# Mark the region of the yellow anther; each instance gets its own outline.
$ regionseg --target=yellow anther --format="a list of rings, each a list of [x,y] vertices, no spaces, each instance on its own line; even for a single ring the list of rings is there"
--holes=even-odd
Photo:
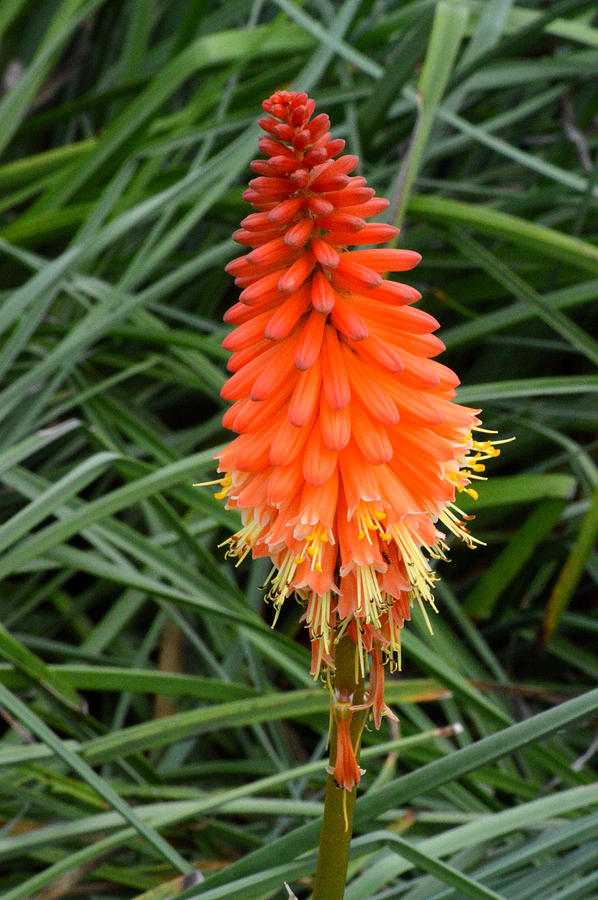
[[[292,552],[287,552],[283,558],[278,571],[273,567],[266,580],[266,584],[270,583],[270,587],[264,599],[272,602],[276,609],[273,625],[275,624],[285,599],[292,589],[292,583],[297,567],[297,562],[293,557]]]
[[[484,544],[484,542],[472,536],[464,524],[464,520],[470,520],[475,517],[467,515],[453,503],[449,503],[439,515],[439,521],[462,541],[471,549]]]
[[[255,542],[259,535],[264,527],[251,518],[239,531],[217,546],[221,547],[229,545],[225,553],[225,558],[234,557],[239,557],[236,566],[239,566],[246,556],[250,553]]]
[[[311,568],[319,572],[322,572],[322,548],[323,544],[329,542],[329,537],[326,528],[319,522],[310,534],[305,538],[307,545],[304,551],[311,559]]]
[[[196,487],[210,486],[216,484],[221,485],[221,490],[214,493],[214,497],[219,500],[223,499],[228,496],[232,487],[232,480],[231,473],[227,472],[222,478],[210,481],[199,483],[194,483],[193,486]]]
[[[383,510],[373,509],[362,500],[358,505],[355,511],[355,520],[359,529],[358,536],[359,540],[367,539],[368,543],[372,544],[370,532],[377,531],[384,538],[384,532],[382,528],[381,521],[387,518],[386,514]]]

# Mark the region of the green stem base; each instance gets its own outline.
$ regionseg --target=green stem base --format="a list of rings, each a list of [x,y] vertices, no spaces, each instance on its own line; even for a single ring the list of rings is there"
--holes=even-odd
[[[344,895],[349,849],[352,833],[353,813],[357,790],[348,791],[337,786],[333,776],[328,775],[326,787],[324,811],[315,882],[312,900],[342,900]],[[353,704],[360,704],[363,699],[363,681],[357,668],[357,646],[346,634],[339,640],[335,650],[335,664],[334,687],[353,694]],[[350,726],[353,746],[357,748],[361,727],[361,715],[354,714]],[[336,758],[336,728],[333,715],[330,752],[330,764],[333,768]]]

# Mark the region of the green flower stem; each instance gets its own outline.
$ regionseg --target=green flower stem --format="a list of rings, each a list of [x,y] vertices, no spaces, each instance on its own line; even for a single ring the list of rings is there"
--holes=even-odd
[[[314,891],[312,900],[342,900],[344,894],[349,846],[352,834],[353,813],[357,789],[349,791],[338,787],[333,776],[328,775],[326,788],[324,814],[321,833]],[[363,703],[363,678],[358,670],[357,647],[350,637],[343,635],[336,645],[334,687],[353,694],[353,704]],[[354,713],[350,728],[352,743],[357,755],[361,726],[362,714]],[[330,742],[330,766],[334,766],[336,758],[337,735],[333,717],[331,714],[332,728]]]

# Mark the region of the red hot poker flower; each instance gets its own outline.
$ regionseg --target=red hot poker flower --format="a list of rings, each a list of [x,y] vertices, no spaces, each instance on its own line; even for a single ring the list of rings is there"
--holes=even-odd
[[[227,497],[227,507],[240,510],[244,527],[227,542],[230,556],[270,557],[273,563],[268,594],[277,611],[292,592],[302,601],[312,646],[314,675],[333,663],[333,643],[340,630],[357,642],[362,672],[371,654],[370,690],[366,700],[378,727],[385,703],[382,658],[400,664],[400,631],[414,601],[435,608],[432,590],[436,580],[428,557],[445,558],[447,531],[474,547],[462,513],[454,502],[456,492],[476,493],[469,485],[484,469],[483,461],[499,452],[489,441],[474,440],[478,411],[452,403],[458,378],[450,369],[432,359],[445,347],[432,333],[439,325],[434,318],[411,304],[421,296],[412,286],[381,278],[384,273],[408,271],[420,261],[419,253],[401,249],[350,249],[384,243],[398,234],[392,225],[366,222],[389,206],[355,172],[359,159],[342,153],[344,141],[331,139],[327,114],[314,115],[315,103],[303,93],[280,91],[264,102],[259,147],[267,158],[251,163],[256,175],[243,196],[257,211],[246,217],[233,237],[249,251],[226,266],[242,293],[224,319],[236,327],[222,345],[233,353],[227,366],[232,373],[221,394],[233,404],[224,415],[224,424],[239,435],[218,455],[222,489],[216,496]],[[351,712],[344,702],[337,718],[342,749],[334,776],[349,790],[360,774],[345,737]]]

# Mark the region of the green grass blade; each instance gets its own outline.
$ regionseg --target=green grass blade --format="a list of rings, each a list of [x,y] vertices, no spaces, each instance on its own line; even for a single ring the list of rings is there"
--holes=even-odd
[[[51,514],[60,506],[69,500],[93,481],[118,458],[117,454],[109,452],[101,452],[85,460],[70,471],[61,479],[51,486],[34,500],[0,526],[0,552],[4,551]],[[4,475],[7,484],[12,485],[10,472]]]
[[[25,686],[29,684],[31,679],[68,707],[77,711],[81,709],[81,702],[71,683],[59,673],[48,668],[39,657],[12,636],[0,622],[0,655],[14,665],[18,670],[26,675]]]
[[[79,775],[82,779],[117,811],[143,837],[174,867],[185,874],[191,870],[191,866],[151,827],[140,819],[104,779],[97,775],[91,767],[59,739],[51,729],[6,688],[0,683],[0,702],[41,740],[49,746],[55,754]]]
[[[467,403],[484,402],[507,399],[511,400],[546,395],[565,395],[573,393],[594,393],[598,391],[598,376],[594,375],[586,376],[549,376],[542,378],[532,378],[466,386],[458,390],[459,402]]]
[[[277,6],[281,9],[306,32],[333,52],[346,60],[360,70],[377,79],[382,76],[382,69],[366,56],[333,34],[313,18],[307,14],[297,5],[290,0],[274,0]],[[351,4],[342,4],[348,6]]]
[[[589,508],[584,517],[576,538],[551,593],[546,609],[542,627],[541,638],[544,643],[550,640],[556,629],[571,599],[573,593],[582,575],[589,556],[595,548],[598,535],[598,487],[596,487]]]
[[[556,524],[566,506],[566,500],[556,499],[548,499],[540,503],[517,530],[504,549],[491,566],[484,572],[468,595],[464,604],[465,611],[474,618],[484,618],[492,613],[500,596],[504,593],[522,568],[530,560],[537,548]]]
[[[456,233],[455,246],[476,264],[485,269],[488,273],[517,297],[532,306],[536,314],[575,348],[586,356],[594,365],[598,366],[598,343],[585,330],[574,323],[563,313],[548,306],[540,295],[528,284],[511,270],[497,257],[461,231]]]
[[[431,854],[424,852],[414,845],[398,835],[392,835],[386,832],[375,832],[368,836],[368,843],[376,841],[388,847],[418,868],[434,876],[444,884],[454,887],[464,897],[491,900],[505,900],[505,895],[496,892],[484,886],[474,879],[465,875],[452,866],[442,862]],[[365,900],[363,894],[361,900]],[[353,900],[357,900],[356,895]]]
[[[436,5],[431,34],[422,72],[418,83],[416,96],[418,109],[418,115],[408,151],[403,164],[394,192],[391,208],[393,222],[400,227],[414,180],[424,161],[426,148],[438,105],[443,95],[456,59],[457,52],[465,31],[468,15],[467,5],[460,3],[451,3],[441,0]]]
[[[479,232],[511,241],[542,256],[566,262],[576,268],[598,274],[598,248],[586,241],[575,238],[557,230],[533,223],[512,214],[489,208],[441,197],[420,194],[411,196],[408,205],[408,212],[416,217],[443,225],[465,226]]]
[[[532,743],[542,740],[554,732],[594,713],[598,707],[598,688],[552,709],[509,727],[389,783],[357,800],[355,811],[355,824],[357,828],[376,817],[383,811],[406,802],[424,792],[428,793],[441,785],[460,778],[464,775]],[[266,867],[275,859],[279,862],[296,858],[298,854],[308,851],[314,847],[318,837],[320,821],[296,829],[288,835],[273,842],[266,848],[255,851],[227,868],[226,874],[216,874],[207,879],[205,888],[200,888],[195,894],[187,893],[187,897],[203,896],[206,891]],[[587,787],[575,790],[588,793]]]

